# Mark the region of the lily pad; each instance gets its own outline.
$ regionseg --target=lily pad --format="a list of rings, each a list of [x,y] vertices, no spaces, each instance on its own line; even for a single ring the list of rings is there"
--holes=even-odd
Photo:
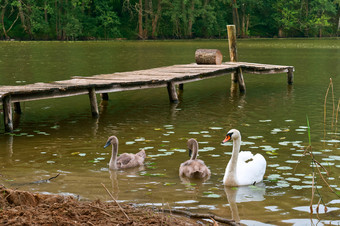
[[[340,156],[329,156],[329,158],[331,158],[335,160],[339,160],[340,162]]]
[[[216,130],[222,130],[224,128],[220,127],[209,127],[209,129]]]
[[[277,167],[276,169],[281,170],[291,170],[292,168],[293,167],[285,166],[279,166],[281,167]]]
[[[209,194],[203,197],[212,198],[220,198],[221,196],[217,194]]]
[[[134,141],[138,142],[143,141],[145,141],[145,138],[143,137],[139,137],[141,138],[136,138]]]
[[[262,136],[250,136],[247,138],[252,139],[260,139],[264,137]]]
[[[166,186],[175,185],[177,183],[167,182],[163,184]]]

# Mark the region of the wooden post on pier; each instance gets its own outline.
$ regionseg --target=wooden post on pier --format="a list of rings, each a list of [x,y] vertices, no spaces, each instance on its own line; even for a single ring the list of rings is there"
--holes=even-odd
[[[288,69],[287,76],[287,81],[289,85],[293,84],[293,80],[294,76],[293,73],[294,69],[293,68],[289,68],[291,69]]]
[[[178,97],[175,84],[173,82],[169,82],[168,81],[167,86],[169,97],[170,102],[174,103],[178,103]]]
[[[11,97],[10,95],[6,95],[3,99],[3,112],[4,116],[5,132],[12,132],[13,130],[12,112],[11,103]]]
[[[21,114],[22,112],[20,102],[15,102],[13,103],[14,107],[14,112],[17,114]]]
[[[108,101],[109,99],[108,93],[102,93],[101,96],[102,100]]]
[[[94,117],[98,117],[99,115],[97,100],[95,90],[92,86],[92,88],[89,88],[89,96],[91,108],[92,116]]]
[[[227,25],[228,39],[229,47],[230,61],[233,62],[237,62],[238,60],[237,48],[236,43],[236,30],[235,25]],[[244,93],[246,90],[245,83],[243,78],[242,69],[240,68],[238,68],[236,73],[231,73],[231,78],[232,82],[237,83],[239,83],[239,89],[241,93]]]

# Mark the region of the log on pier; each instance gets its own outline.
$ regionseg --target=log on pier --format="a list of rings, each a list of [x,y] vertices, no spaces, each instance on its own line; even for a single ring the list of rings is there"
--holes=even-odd
[[[223,57],[222,53],[217,49],[197,49],[195,53],[195,59],[197,64],[212,64],[219,65],[222,63]]]

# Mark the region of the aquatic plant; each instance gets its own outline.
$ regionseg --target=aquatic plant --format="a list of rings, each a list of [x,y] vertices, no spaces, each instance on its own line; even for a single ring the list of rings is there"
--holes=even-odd
[[[315,194],[316,192],[319,197],[319,200],[316,209],[316,213],[319,214],[320,203],[324,204],[324,212],[327,212],[327,207],[325,202],[320,191],[316,185],[317,174],[327,186],[331,192],[340,198],[339,194],[333,190],[327,180],[323,175],[324,172],[329,177],[329,173],[325,167],[315,158],[312,150],[311,133],[311,129],[308,117],[308,114],[306,117],[307,121],[308,137],[308,146],[304,149],[303,156],[310,156],[311,160],[312,176],[312,193],[310,205],[310,213],[313,214],[313,205]],[[332,91],[332,101],[333,107],[331,121],[331,129],[335,132],[331,132],[331,134],[334,134],[336,139],[337,134],[338,112],[339,114],[340,98],[335,109],[335,104],[334,91],[333,86],[332,79],[330,79],[330,83],[326,92],[324,106],[324,143],[326,140],[326,135],[327,107],[327,101],[328,95],[330,88]],[[314,170],[317,169],[317,172]]]

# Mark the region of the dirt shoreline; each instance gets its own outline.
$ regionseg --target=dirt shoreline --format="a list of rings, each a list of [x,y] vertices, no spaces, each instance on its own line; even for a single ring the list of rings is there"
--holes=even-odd
[[[163,212],[156,212],[150,208],[144,207],[136,207],[131,204],[120,204],[123,210],[123,212],[115,203],[103,202],[99,200],[88,202],[78,201],[74,198],[70,196],[52,195],[48,195],[17,190],[8,189],[0,184],[0,225],[203,225],[209,225],[209,223]]]

